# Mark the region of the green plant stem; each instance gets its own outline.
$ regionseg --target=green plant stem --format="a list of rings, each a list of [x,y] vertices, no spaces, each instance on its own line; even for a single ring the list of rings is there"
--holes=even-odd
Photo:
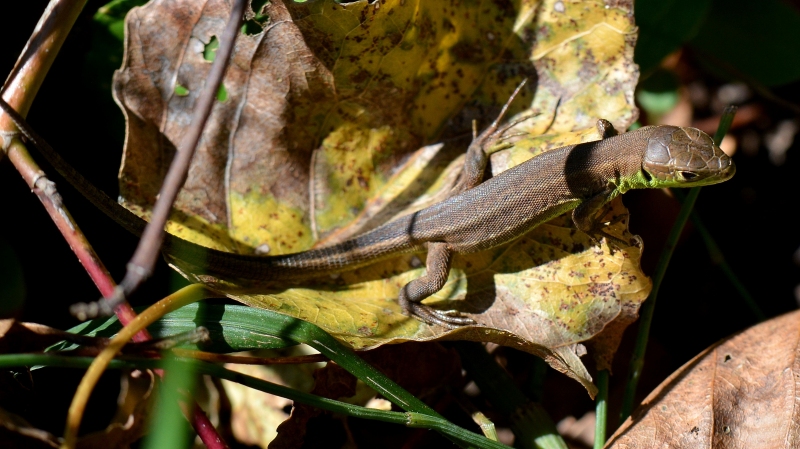
[[[248,318],[252,321],[255,317],[259,324],[259,334],[272,335],[277,340],[284,339],[306,344],[314,348],[374,389],[388,400],[404,410],[444,419],[435,411],[426,404],[408,392],[375,368],[368,364],[351,350],[343,345],[316,325],[297,319],[266,310],[250,309],[254,315]]]
[[[641,307],[639,327],[634,349],[630,364],[627,385],[624,393],[620,419],[621,424],[631,413],[633,409],[637,387],[644,364],[644,356],[649,337],[649,333],[652,322],[657,296],[671,258],[680,236],[691,213],[700,191],[698,186],[689,191],[668,237],[657,264],[655,273],[653,277],[653,287],[650,294]],[[729,105],[724,111],[717,131],[714,137],[715,144],[719,145],[733,120],[736,108]]]
[[[241,350],[257,347],[286,347],[292,342],[303,343],[314,348],[360,379],[401,408],[407,411],[439,416],[433,409],[403,389],[393,381],[367,363],[351,350],[343,345],[316,325],[267,310],[238,306],[228,306],[222,307],[211,305],[191,304],[183,307],[163,318],[165,322],[160,327],[166,326],[174,332],[186,331],[197,325],[202,325],[210,329],[217,329],[218,338],[232,340],[216,345],[220,347],[228,346],[228,350]],[[87,324],[76,327],[76,331],[90,335],[98,331],[103,331],[102,335],[107,335],[108,329],[117,329],[113,319],[107,320],[94,320]],[[241,345],[249,332],[250,334],[250,348]],[[157,335],[165,337],[160,331]]]
[[[690,218],[698,233],[703,240],[709,253],[709,256],[714,264],[717,265],[730,283],[739,294],[759,322],[766,320],[766,316],[756,301],[732,270],[719,246],[705,225],[700,216],[696,211],[692,211]],[[684,195],[678,191],[672,192],[680,202],[684,202]]]
[[[179,370],[189,370],[238,383],[255,389],[343,415],[389,422],[415,428],[422,428],[436,430],[466,446],[491,449],[510,449],[505,445],[488,439],[479,434],[462,429],[439,416],[433,416],[424,413],[410,412],[405,413],[379,410],[362,407],[302,392],[227,369],[217,365],[193,360],[175,358],[173,367]],[[69,357],[44,354],[9,354],[0,356],[0,368],[39,365],[78,368],[87,368],[94,359],[86,357]],[[117,369],[126,369],[163,368],[165,361],[139,358],[117,359],[111,361],[107,367]]]
[[[161,386],[157,404],[154,411],[155,416],[148,434],[145,438],[143,446],[146,449],[173,448],[187,448],[189,441],[188,424],[182,415],[179,404],[183,400],[181,392],[185,393],[188,397],[192,397],[192,393],[195,387],[194,365],[182,363],[175,357],[167,356],[163,361],[164,373],[164,381]]]
[[[609,377],[609,370],[602,370],[597,373],[597,377],[596,381],[598,389],[598,393],[596,399],[596,417],[595,426],[594,449],[602,449],[605,444],[607,427],[607,404]]]

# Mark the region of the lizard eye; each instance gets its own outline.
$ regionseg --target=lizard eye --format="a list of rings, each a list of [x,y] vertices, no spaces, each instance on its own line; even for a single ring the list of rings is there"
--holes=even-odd
[[[686,181],[691,181],[695,179],[699,176],[697,173],[689,171],[678,171],[677,173],[680,179]]]

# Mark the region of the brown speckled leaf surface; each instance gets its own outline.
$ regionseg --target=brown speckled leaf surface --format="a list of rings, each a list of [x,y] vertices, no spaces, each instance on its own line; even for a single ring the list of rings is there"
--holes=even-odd
[[[705,350],[674,373],[653,391],[633,414],[608,441],[606,448],[623,449],[663,447],[678,448],[800,448],[800,334],[800,312],[796,311],[760,324],[722,341]]]
[[[525,1],[456,3],[401,0],[364,1],[341,5],[329,0],[296,3],[274,0],[264,8],[263,32],[239,35],[230,68],[167,230],[200,244],[232,252],[284,254],[343,239],[445,198],[459,171],[474,119],[485,128],[522,78],[530,81],[511,107],[510,119],[524,119],[508,132],[514,146],[491,156],[494,175],[551,148],[599,138],[593,124],[604,117],[624,131],[637,117],[631,96],[639,73],[632,60],[635,31],[631,1],[603,2]],[[239,294],[231,280],[204,280],[234,299],[313,322],[356,349],[400,341],[457,338],[508,344],[544,357],[555,368],[572,376],[593,392],[590,378],[579,357],[586,350],[580,343],[596,337],[592,353],[601,368],[607,367],[626,325],[636,318],[639,304],[649,293],[650,281],[639,269],[640,248],[612,252],[576,230],[564,216],[538,228],[514,244],[456,258],[447,286],[426,302],[470,314],[480,325],[454,331],[426,325],[403,315],[395,302],[399,288],[424,272],[419,255],[405,256],[300,286],[280,286],[259,294]],[[228,12],[225,0],[155,0],[128,14],[125,62],[114,78],[114,94],[127,116],[128,132],[120,178],[122,203],[146,218],[210,66],[210,45],[222,28]],[[622,217],[609,232],[629,239],[625,209],[617,200],[609,218]],[[189,264],[172,261],[185,276],[194,279]]]

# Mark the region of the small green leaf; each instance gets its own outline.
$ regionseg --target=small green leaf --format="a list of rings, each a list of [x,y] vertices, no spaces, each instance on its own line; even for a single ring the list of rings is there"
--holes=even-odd
[[[219,41],[217,36],[212,36],[210,42],[204,46],[203,58],[207,61],[212,62],[215,58],[217,49],[219,48]]]
[[[181,85],[176,85],[174,91],[177,96],[186,96],[188,95],[190,91],[185,87]]]
[[[636,93],[636,98],[639,103],[646,113],[650,122],[653,123],[657,121],[659,117],[672,110],[678,102],[680,96],[678,90],[679,86],[679,82],[674,73],[662,69],[656,71],[648,78],[640,83]]]
[[[93,18],[96,23],[106,26],[109,32],[121,42],[124,37],[124,22],[127,12],[134,7],[146,4],[148,0],[114,0],[98,9]]]
[[[228,94],[224,84],[220,84],[216,97],[219,102],[224,102],[228,99]]]
[[[207,344],[199,344],[198,349],[215,352],[235,352],[256,349],[276,349],[294,345],[294,342],[275,335],[269,329],[281,326],[287,318],[273,313],[243,306],[200,303],[194,303],[166,315],[147,328],[154,338],[163,338],[193,330],[198,326],[204,326],[209,330],[211,342]],[[90,336],[110,337],[116,334],[122,327],[116,317],[92,319],[68,330],[73,333]],[[61,343],[47,350],[66,350],[76,347]]]

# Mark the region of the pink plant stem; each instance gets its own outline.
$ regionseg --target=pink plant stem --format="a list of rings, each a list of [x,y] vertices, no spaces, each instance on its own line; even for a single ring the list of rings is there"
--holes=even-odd
[[[86,0],[52,0],[45,10],[2,91],[3,98],[22,115],[26,115],[48,71],[84,5]],[[28,185],[37,196],[75,254],[104,297],[111,297],[116,289],[116,284],[62,202],[53,182],[49,180],[44,172],[31,157],[24,144],[13,135],[18,131],[16,127],[6,114],[0,114],[0,135],[4,152],[0,150],[0,157],[6,155]],[[221,449],[227,447],[200,408],[195,403],[192,415],[192,425],[208,448]],[[116,307],[114,311],[123,325],[129,323],[136,315],[128,303],[124,302]],[[151,338],[145,329],[135,335],[133,341],[145,341]],[[158,375],[163,376],[163,370],[157,370]]]
[[[3,89],[3,98],[22,115],[26,115],[48,71],[85,3],[85,0],[52,0],[45,10]],[[0,131],[4,138],[3,145],[6,150],[6,154],[27,184],[38,197],[58,228],[101,293],[106,296],[114,291],[116,285],[97,255],[63,204],[55,186],[30,156],[25,146],[17,139],[9,139],[18,129],[4,113],[0,118]],[[114,309],[123,325],[136,316],[129,304],[125,303]],[[150,337],[146,332],[136,336],[134,341],[145,341]]]
[[[220,436],[202,409],[195,403],[192,409],[192,424],[196,432],[208,449],[228,449],[229,447]]]

